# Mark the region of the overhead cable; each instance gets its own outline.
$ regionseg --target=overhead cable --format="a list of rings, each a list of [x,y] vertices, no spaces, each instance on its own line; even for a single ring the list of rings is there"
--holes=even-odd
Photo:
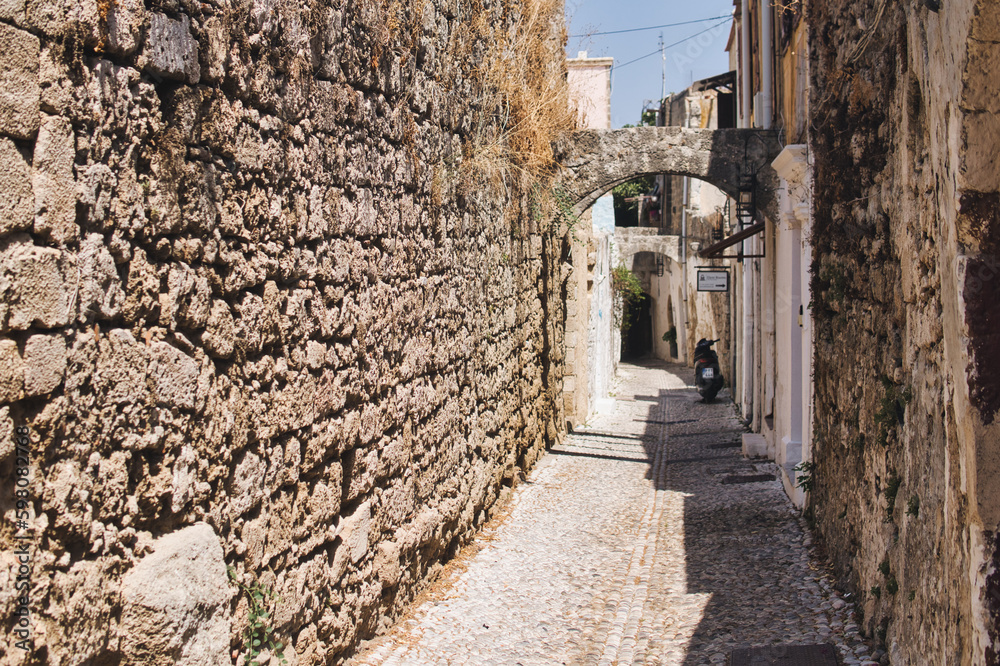
[[[620,30],[570,35],[569,38],[587,37],[600,36],[626,33],[686,25],[708,21],[723,19],[730,19],[732,15],[725,15],[675,23],[627,29]]]
[[[727,17],[726,20],[709,27],[705,29],[664,47],[662,49],[658,48],[654,51],[647,54],[613,67],[618,70],[623,67],[645,59],[654,55],[658,55],[665,50],[678,45],[716,28],[726,23],[732,17]]]

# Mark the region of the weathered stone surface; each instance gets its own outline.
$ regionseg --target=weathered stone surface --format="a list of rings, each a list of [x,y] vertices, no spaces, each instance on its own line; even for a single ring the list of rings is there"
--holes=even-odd
[[[24,350],[24,388],[26,395],[31,396],[43,395],[52,392],[62,383],[67,361],[67,353],[65,341],[61,335],[33,335],[26,340]]]
[[[0,137],[0,236],[16,231],[30,229],[34,215],[34,196],[31,188],[30,167],[15,144],[5,137]]]
[[[154,396],[159,404],[184,409],[194,409],[199,371],[196,361],[175,347],[164,342],[157,342],[150,349],[149,375],[153,382]]]
[[[363,559],[368,552],[371,527],[371,504],[366,501],[357,506],[352,513],[344,517],[340,528],[339,535],[348,551],[351,561],[356,563]]]
[[[198,83],[200,76],[200,67],[198,57],[198,45],[191,33],[190,17],[183,14],[179,20],[174,20],[161,13],[154,12],[150,14],[149,31],[144,55],[147,59],[147,68],[156,75],[193,84]]]
[[[114,261],[100,234],[89,234],[80,244],[78,263],[80,277],[79,298],[79,316],[81,321],[90,321],[94,319],[110,319],[116,317],[121,310],[124,294]]]
[[[0,339],[0,402],[11,402],[17,400],[21,397],[21,393],[24,382],[24,368],[22,359],[16,342],[9,339]]]
[[[125,56],[133,54],[140,44],[139,39],[149,20],[149,13],[141,0],[115,0],[107,14],[108,50],[119,55]]]
[[[63,326],[69,321],[72,294],[67,287],[61,264],[64,257],[60,251],[33,245],[20,236],[0,245],[3,272],[0,277],[0,330],[14,329],[22,330],[32,326],[51,328]]]
[[[100,339],[100,351],[97,357],[95,383],[97,387],[106,393],[106,399],[113,404],[133,404],[142,400],[146,393],[146,368],[148,363],[145,348],[139,344],[128,330],[114,329]]]
[[[666,173],[697,178],[711,183],[730,196],[736,196],[741,171],[744,167],[746,152],[751,163],[765,163],[758,173],[757,205],[761,212],[771,217],[775,215],[777,203],[774,197],[776,178],[768,163],[782,148],[773,137],[755,130],[739,129],[704,130],[675,127],[638,127],[613,130],[585,130],[577,132],[559,146],[560,162],[566,168],[562,178],[563,186],[574,201],[574,211],[578,214],[590,207],[597,199],[617,185],[640,176]],[[749,140],[754,135],[760,140]]]
[[[73,166],[76,147],[72,128],[66,118],[45,116],[40,125],[34,151],[32,184],[35,196],[35,232],[58,243],[65,243],[75,239],[78,234],[76,222],[76,189],[73,171]]]
[[[24,139],[31,138],[38,130],[40,119],[40,93],[38,80],[40,43],[37,37],[19,29],[0,23],[0,42],[5,45],[0,55],[0,133],[13,137]]]
[[[816,261],[812,269],[815,399],[816,484],[809,501],[842,583],[863,601],[862,628],[882,638],[891,663],[947,661],[960,654],[968,663],[990,663],[1000,642],[1000,609],[984,576],[995,553],[995,533],[1000,524],[1000,460],[997,456],[999,391],[995,304],[1000,266],[997,260],[997,202],[1000,198],[997,157],[1000,153],[996,97],[985,92],[1000,84],[997,66],[997,3],[959,0],[938,11],[887,11],[866,50],[851,63],[851,85],[810,99],[810,154],[814,175],[811,243]],[[867,6],[861,1],[836,6],[814,2],[808,14],[810,36],[810,84],[814,91],[831,91],[843,82],[844,47],[859,30],[851,14]]]
[[[26,24],[33,29],[51,36],[60,37],[72,35],[77,39],[85,39],[92,43],[97,42],[101,21],[101,11],[98,0],[26,0]]]
[[[963,188],[980,192],[994,192],[1000,189],[1000,155],[992,148],[1000,143],[1000,112],[981,112],[970,115],[966,122],[966,139],[963,152],[963,165],[960,182]],[[1000,66],[995,70],[995,80],[1000,80]]]
[[[123,658],[130,663],[203,665],[229,663],[230,616],[229,603],[232,596],[220,541],[212,528],[203,522],[160,537],[152,543],[153,552],[147,555],[123,577],[121,585],[122,615],[119,633]]]
[[[7,21],[18,25],[23,24],[24,20],[25,6],[25,0],[0,0],[0,20]]]
[[[217,300],[213,302],[209,315],[206,330],[201,338],[209,354],[221,358],[230,358],[235,348],[235,331],[234,320],[227,302]]]
[[[378,550],[374,563],[374,568],[376,573],[384,588],[395,586],[399,581],[401,573],[400,562],[399,564],[400,550],[399,545],[393,541],[379,543]]]
[[[5,461],[16,452],[15,429],[14,423],[10,416],[10,410],[9,406],[2,406],[0,409],[0,461]]]
[[[233,487],[229,494],[234,512],[240,515],[249,511],[254,507],[258,506],[263,499],[265,494],[263,484],[266,472],[266,463],[258,456],[253,453],[248,453],[233,469]]]
[[[117,646],[137,626],[119,603],[123,575],[148,556],[156,534],[199,519],[217,527],[223,551],[245,579],[260,580],[288,598],[276,610],[278,638],[314,661],[342,660],[369,631],[388,622],[498,498],[503,474],[531,464],[562,421],[556,401],[561,370],[560,331],[545,322],[560,320],[559,284],[544,272],[564,250],[559,236],[531,237],[518,218],[529,208],[527,194],[492,189],[458,158],[472,127],[500,127],[472,103],[488,93],[480,74],[468,77],[466,30],[483,17],[450,1],[380,7],[320,1],[307,8],[287,0],[248,3],[27,0],[23,24],[36,36],[35,125],[15,136],[1,128],[0,203],[15,212],[26,194],[28,215],[5,217],[0,236],[0,332],[12,341],[8,360],[28,372],[16,349],[42,361],[29,381],[8,390],[7,418],[28,421],[47,464],[38,466],[37,518],[49,541],[34,574],[45,648],[52,663],[136,663],[187,641],[184,626],[163,623],[158,642]],[[486,0],[483,45],[512,28],[515,16],[497,0]],[[433,78],[417,67],[415,33],[434,51]],[[241,643],[243,617],[235,618],[226,645]],[[559,68],[561,45],[552,40],[552,63]],[[65,370],[56,342],[65,340]]]
[[[160,319],[163,326],[172,327],[178,324],[184,328],[198,329],[204,327],[210,315],[211,291],[206,277],[198,275],[190,266],[180,264],[170,268],[167,279],[167,291],[160,294]]]

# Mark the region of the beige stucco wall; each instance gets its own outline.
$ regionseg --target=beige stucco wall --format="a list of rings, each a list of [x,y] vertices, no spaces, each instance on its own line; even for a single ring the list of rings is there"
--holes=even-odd
[[[816,350],[815,511],[843,581],[859,594],[864,614],[863,626],[885,640],[892,663],[995,664],[1000,656],[1000,577],[998,573],[998,402],[996,310],[1000,221],[997,217],[1000,120],[995,94],[1000,47],[998,4],[963,0],[934,11],[923,4],[910,11],[892,5],[872,32],[867,49],[854,53],[850,76],[842,68],[853,53],[838,41],[857,30],[846,17],[864,3],[833,9],[816,3],[811,18],[813,71],[811,108],[815,170],[814,286]]]

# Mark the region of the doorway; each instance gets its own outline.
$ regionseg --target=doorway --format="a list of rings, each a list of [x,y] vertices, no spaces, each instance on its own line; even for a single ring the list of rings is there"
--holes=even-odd
[[[621,359],[627,361],[647,357],[653,353],[652,321],[651,310],[652,298],[644,292],[640,298],[633,301],[626,301],[624,305]]]

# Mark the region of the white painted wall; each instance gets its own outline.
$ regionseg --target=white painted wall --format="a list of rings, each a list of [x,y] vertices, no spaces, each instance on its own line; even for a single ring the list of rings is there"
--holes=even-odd
[[[609,194],[596,201],[593,210],[593,234],[591,248],[593,264],[588,335],[588,358],[590,362],[588,376],[588,392],[590,400],[590,413],[606,411],[614,407],[609,395],[620,357],[621,344],[619,331],[614,325],[614,307],[610,273],[614,263],[614,223],[613,200]]]
[[[786,490],[797,505],[803,506],[805,498],[801,489],[795,486],[796,474],[793,468],[800,462],[811,460],[811,416],[812,394],[811,367],[813,347],[808,309],[811,250],[808,239],[811,222],[811,181],[807,161],[807,146],[798,144],[787,146],[772,163],[779,177],[779,220],[775,230],[776,237],[775,318],[777,355],[776,360],[777,383],[775,401],[775,460],[783,466]]]

